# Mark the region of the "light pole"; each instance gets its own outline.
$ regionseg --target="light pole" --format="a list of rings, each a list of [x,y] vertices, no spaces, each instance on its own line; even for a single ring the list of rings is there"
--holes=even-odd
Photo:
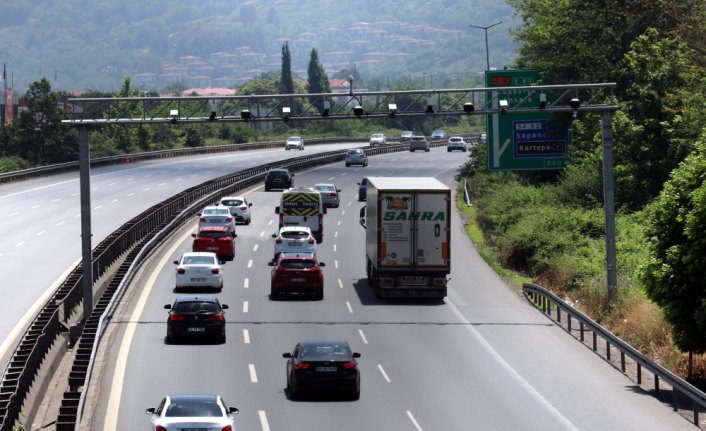
[[[469,27],[476,28],[484,30],[485,34],[486,53],[487,69],[485,70],[490,70],[489,58],[488,37],[488,32],[487,34],[488,29],[498,25],[502,23],[502,21],[493,24],[489,26],[483,27],[484,26],[469,25]]]

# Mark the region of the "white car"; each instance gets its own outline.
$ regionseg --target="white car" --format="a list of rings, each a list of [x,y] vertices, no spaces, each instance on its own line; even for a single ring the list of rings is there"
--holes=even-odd
[[[246,198],[242,196],[231,196],[227,197],[223,197],[218,204],[229,208],[230,212],[235,218],[235,222],[241,222],[245,224],[250,224],[251,220],[251,209],[252,203],[248,202]]]
[[[279,254],[287,252],[304,253],[315,253],[317,242],[309,227],[301,226],[285,226],[280,228],[279,233],[271,235],[275,238],[274,251],[274,259],[276,260]]]
[[[463,137],[457,136],[453,136],[449,138],[447,145],[447,151],[449,152],[457,150],[464,152],[468,151],[468,144]]]
[[[176,277],[175,290],[187,288],[210,288],[222,290],[223,284],[223,271],[216,254],[212,252],[187,252],[182,254],[181,259],[173,261],[176,266]]]
[[[285,150],[295,149],[296,150],[304,150],[304,141],[301,137],[297,136],[290,136],[287,140],[285,144]]]
[[[169,395],[163,398],[157,407],[149,408],[144,411],[151,416],[151,430],[156,431],[209,430],[225,430],[236,431],[233,415],[238,413],[238,409],[234,407],[228,407],[219,395],[196,394],[192,395]]]
[[[373,146],[384,146],[386,143],[386,138],[384,134],[380,133],[377,133],[372,135],[369,141],[369,145],[372,147]]]
[[[202,227],[211,226],[225,226],[234,238],[236,235],[236,227],[235,216],[232,215],[228,207],[216,205],[206,207],[200,214],[199,217],[198,227],[199,231]]]

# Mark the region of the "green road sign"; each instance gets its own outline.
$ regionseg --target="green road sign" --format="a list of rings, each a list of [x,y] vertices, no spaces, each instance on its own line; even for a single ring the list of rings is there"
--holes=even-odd
[[[517,114],[509,112],[505,114],[487,114],[488,167],[489,171],[536,170],[563,169],[569,162],[569,149],[571,141],[571,135],[566,124],[557,124],[550,120],[550,114],[542,112]],[[498,87],[527,86],[537,83],[540,79],[539,72],[532,70],[493,70],[485,73],[487,88]],[[526,107],[531,108],[539,107],[540,103],[539,93],[526,90],[506,90],[504,91],[488,91],[486,98],[492,101],[490,109],[500,109],[499,100],[506,100],[510,108]],[[545,103],[551,103],[550,99]]]

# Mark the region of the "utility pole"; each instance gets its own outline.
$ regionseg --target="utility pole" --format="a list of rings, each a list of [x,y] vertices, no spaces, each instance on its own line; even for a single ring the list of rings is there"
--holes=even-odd
[[[469,27],[476,28],[484,30],[485,34],[486,56],[487,66],[486,70],[490,70],[489,56],[488,37],[488,29],[498,25],[502,23],[502,21],[493,24],[489,26],[483,27],[484,26],[469,25]]]

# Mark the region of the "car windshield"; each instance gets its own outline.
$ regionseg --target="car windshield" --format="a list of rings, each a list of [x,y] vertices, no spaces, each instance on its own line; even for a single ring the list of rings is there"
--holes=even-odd
[[[190,265],[212,265],[216,263],[215,257],[211,256],[188,256],[183,259],[183,264]]]
[[[302,347],[299,357],[301,360],[308,361],[352,361],[352,353],[347,346],[339,344],[333,344],[331,345],[306,345]]]
[[[359,154],[363,153],[363,151],[358,149],[353,149],[355,150],[349,150],[348,153],[352,155]]]
[[[221,410],[215,400],[194,400],[179,402],[174,402],[169,405],[165,413],[165,417],[218,417],[222,416]]]
[[[373,133],[372,138],[378,139],[383,137],[383,135],[381,134],[374,134]]]
[[[311,268],[316,266],[316,262],[312,260],[302,259],[285,259],[281,261],[279,266],[284,268],[303,269]]]
[[[186,313],[209,312],[217,312],[218,310],[217,304],[213,302],[201,301],[180,301],[175,304],[174,311],[178,313]]]
[[[226,199],[221,201],[222,205],[231,206],[238,206],[242,204],[243,202],[242,200],[236,199]]]
[[[308,232],[304,231],[286,231],[281,233],[281,236],[286,239],[302,239],[307,238],[310,236]]]
[[[301,140],[301,138],[299,137],[290,137],[289,136],[288,141],[293,142],[297,142]]]

